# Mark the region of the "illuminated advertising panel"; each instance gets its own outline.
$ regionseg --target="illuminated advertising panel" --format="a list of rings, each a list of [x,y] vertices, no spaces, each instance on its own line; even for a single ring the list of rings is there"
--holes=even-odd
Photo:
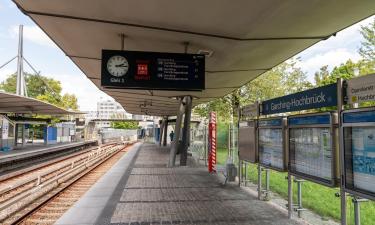
[[[363,109],[365,110],[354,110],[343,112],[343,129],[344,139],[343,137],[344,145],[344,161],[345,189],[349,192],[367,198],[375,200],[375,109]]]
[[[288,117],[289,135],[289,170],[292,174],[314,182],[316,182],[328,186],[335,186],[337,178],[337,162],[336,139],[337,130],[333,126],[332,114],[328,113],[323,114],[313,114],[300,116]]]

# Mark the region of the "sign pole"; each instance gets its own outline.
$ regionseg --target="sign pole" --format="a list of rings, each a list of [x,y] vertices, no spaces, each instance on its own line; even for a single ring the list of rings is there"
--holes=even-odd
[[[344,175],[345,177],[344,171],[345,167],[344,166],[345,161],[344,161],[343,140],[343,133],[342,124],[341,113],[343,109],[344,105],[343,98],[343,82],[342,78],[338,78],[337,81],[337,97],[338,95],[337,104],[338,120],[338,124],[340,128],[339,143],[339,149],[341,157],[340,158],[340,194],[341,202],[340,200],[341,221],[341,225],[347,225],[346,208],[346,194],[344,188]]]

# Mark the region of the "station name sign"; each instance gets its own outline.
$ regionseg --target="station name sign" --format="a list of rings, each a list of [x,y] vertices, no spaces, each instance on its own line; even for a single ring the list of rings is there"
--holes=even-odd
[[[304,110],[323,107],[336,106],[337,104],[337,83],[324,86],[289,95],[277,98],[262,102],[262,107],[261,114],[264,115],[288,112]]]
[[[146,90],[166,90],[189,91],[200,91],[205,89],[205,56],[200,54],[165,53],[153,52],[128,51],[108,50],[102,50],[101,81],[102,87],[111,88],[141,89]]]
[[[359,103],[369,101],[374,101],[375,99],[375,74],[371,74],[371,75],[364,76],[352,79],[347,81],[348,85],[347,92],[348,99],[350,104],[357,103]]]

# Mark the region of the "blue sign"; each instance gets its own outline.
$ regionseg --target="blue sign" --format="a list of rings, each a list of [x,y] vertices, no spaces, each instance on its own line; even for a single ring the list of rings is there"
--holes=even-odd
[[[258,126],[260,127],[273,126],[281,126],[282,124],[282,120],[281,118],[277,118],[277,119],[259,120]]]
[[[356,112],[344,113],[343,116],[343,122],[346,123],[358,123],[371,122],[375,122],[375,111],[365,111],[361,112]]]
[[[330,115],[328,114],[326,115],[317,115],[298,117],[294,117],[288,118],[288,125],[307,125],[326,124],[330,124]]]
[[[304,110],[325,107],[333,106],[337,106],[337,84],[335,83],[301,92],[269,100],[262,102],[262,109],[261,114],[264,115],[288,112]]]

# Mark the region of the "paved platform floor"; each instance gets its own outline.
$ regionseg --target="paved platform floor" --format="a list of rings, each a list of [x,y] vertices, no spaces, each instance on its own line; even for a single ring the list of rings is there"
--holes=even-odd
[[[293,220],[288,220],[287,215],[265,202],[259,200],[234,184],[223,186],[222,181],[218,176],[208,173],[206,168],[190,166],[186,167],[167,168],[169,152],[168,148],[163,148],[150,144],[137,144],[76,203],[56,224],[60,225],[75,224],[88,224],[137,225],[166,224],[187,224],[202,225],[206,224],[229,225],[237,225],[254,224],[265,225],[300,224]]]

